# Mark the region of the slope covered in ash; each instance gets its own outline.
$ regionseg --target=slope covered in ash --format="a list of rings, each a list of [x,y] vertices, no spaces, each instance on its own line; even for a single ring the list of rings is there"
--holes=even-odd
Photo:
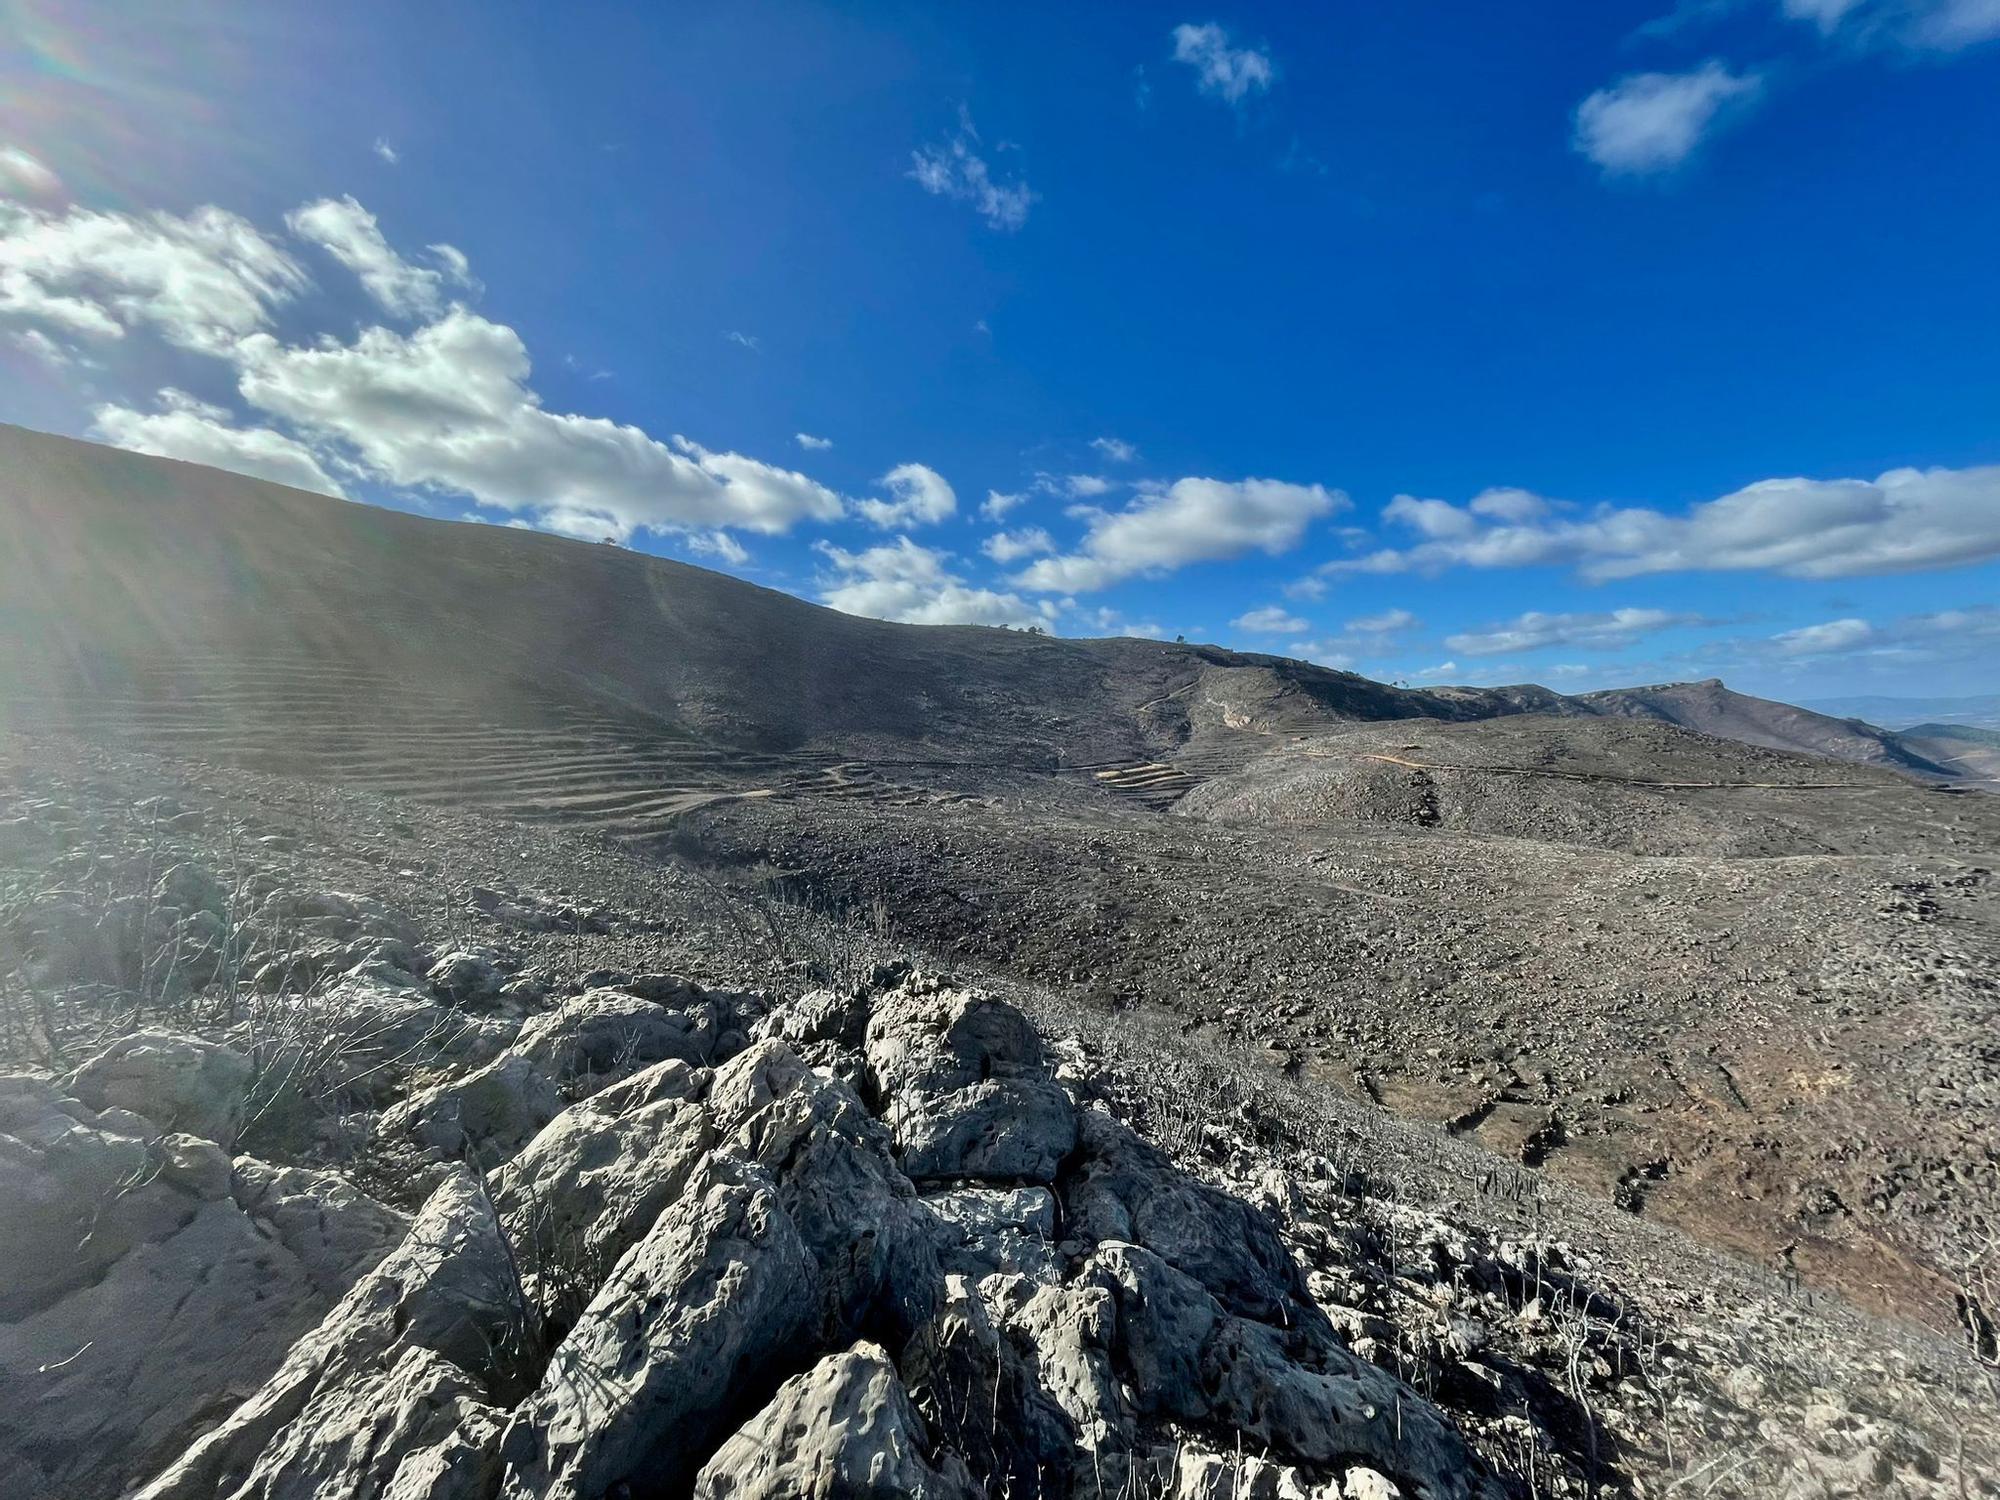
[[[1609,690],[1579,695],[1577,701],[1601,715],[1656,719],[1708,735],[1805,754],[1933,776],[1950,776],[1950,772],[1902,741],[1898,735],[1857,719],[1838,719],[1789,704],[1733,692],[1717,678],[1698,681]]]
[[[1266,1074],[1249,1055],[1082,1011],[1046,989],[951,982],[891,961],[881,942],[586,839],[269,776],[94,749],[52,761],[0,759],[0,908],[14,968],[0,1000],[0,1367],[0,1490],[13,1500],[278,1500],[872,1496],[1329,1500],[1677,1494],[1945,1498],[1985,1492],[1997,1438],[1973,1349],[1823,1300],[1456,1141]]]
[[[1892,771],[1743,743],[1648,720],[1523,714],[1468,723],[1403,722],[1356,726],[1345,733],[1302,742],[1192,790],[1174,809],[1187,817],[1295,828],[1433,828],[1618,850],[1636,854],[1729,857],[1936,852],[1938,792]]]
[[[436,704],[487,721],[541,725],[585,715],[751,751],[926,755],[1039,767],[1158,753],[1202,734],[1252,735],[1350,720],[1425,715],[1459,718],[1505,709],[1503,700],[1405,691],[1295,661],[1142,639],[1066,640],[995,628],[909,626],[853,617],[691,565],[516,529],[442,522],[323,497],[219,471],[7,427],[0,434],[0,632],[17,692],[88,685],[98,698],[201,703],[215,713],[283,721],[293,742],[314,732],[315,687],[340,688],[342,717],[401,714],[414,683]]]
[[[1899,741],[1946,769],[1952,775],[1979,782],[2000,782],[2000,730],[1959,723],[1930,722],[1914,725],[1898,732]]]

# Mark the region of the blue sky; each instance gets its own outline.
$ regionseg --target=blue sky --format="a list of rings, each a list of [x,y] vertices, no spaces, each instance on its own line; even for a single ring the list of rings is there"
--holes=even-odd
[[[0,417],[429,512],[607,536],[861,612],[920,621],[1038,622],[1059,634],[1178,633],[1413,681],[1541,681],[1565,690],[1714,674],[1773,696],[2000,690],[2000,0],[1685,0],[1231,7],[732,4],[726,6],[152,5],[0,1]]]

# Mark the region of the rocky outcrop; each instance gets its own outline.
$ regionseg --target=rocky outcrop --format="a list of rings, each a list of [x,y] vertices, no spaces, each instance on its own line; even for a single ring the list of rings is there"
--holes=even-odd
[[[233,1164],[217,1143],[186,1134],[159,1135],[151,1120],[110,1107],[98,1115],[47,1087],[15,1079],[0,1087],[0,1257],[8,1296],[0,1337],[0,1473],[10,1477],[4,1493],[28,1500],[84,1500],[114,1494],[158,1467],[199,1423],[221,1416],[279,1364],[336,1299],[401,1238],[407,1222],[330,1174],[278,1169],[244,1158]],[[211,1100],[212,1069],[198,1066],[96,1068],[96,1077],[147,1084],[137,1094],[159,1111],[161,1099]],[[118,1057],[187,1059],[180,1049],[148,1041]]]
[[[894,1495],[936,1500],[974,1500],[982,1494],[960,1462],[946,1457],[947,1474],[927,1461],[931,1445],[927,1430],[884,1349],[862,1342],[846,1353],[828,1356],[807,1372],[785,1382],[770,1403],[715,1452],[695,1479],[696,1500],[849,1500]]]
[[[142,1494],[142,1500],[299,1500],[333,1491],[410,1500],[588,1500],[625,1493],[714,1497],[1244,1495],[1330,1500],[1377,1481],[1414,1500],[1470,1500],[1497,1492],[1447,1420],[1415,1391],[1351,1353],[1316,1307],[1263,1212],[1196,1181],[1054,1079],[1035,1031],[1012,1006],[919,975],[886,990],[758,1016],[716,1005],[716,1065],[676,1055],[638,1066],[635,1049],[688,1033],[653,1000],[594,990],[529,1023],[515,1049],[461,1079],[423,1090],[384,1115],[382,1148],[435,1121],[499,1077],[583,1080],[584,1096],[559,1111],[483,1180],[451,1169],[397,1251],[364,1276],[272,1376]],[[246,1170],[243,1193],[277,1224],[304,1184]],[[682,1020],[714,998],[674,994]],[[486,1130],[496,1146],[527,1127]]]
[[[489,1453],[497,1442],[504,1412],[492,1402],[492,1385],[520,1353],[525,1321],[506,1243],[480,1187],[463,1172],[439,1187],[401,1244],[304,1337],[266,1384],[143,1490],[137,1500],[312,1500],[323,1495],[452,1493],[433,1482],[442,1474],[466,1474],[482,1486],[498,1474]]]
[[[865,1030],[865,1054],[872,1081],[896,1135],[898,1157],[906,1173],[917,1181],[972,1178],[1050,1182],[1077,1139],[1073,1103],[1048,1073],[1039,1036],[1019,1010],[995,1000],[914,979],[876,1005]]]
[[[719,1155],[710,1159],[685,1194],[623,1259],[553,1356],[539,1388],[519,1409],[502,1445],[509,1472],[501,1494],[511,1500],[590,1500],[643,1473],[649,1484],[669,1494],[689,1480],[701,1454],[711,1450],[728,1417],[794,1359],[816,1298],[814,1264],[769,1180],[755,1169]]]
[[[93,1110],[121,1109],[151,1120],[162,1133],[180,1132],[230,1147],[242,1125],[252,1070],[250,1060],[228,1046],[161,1031],[141,1031],[118,1039],[79,1068],[67,1084],[70,1094]]]

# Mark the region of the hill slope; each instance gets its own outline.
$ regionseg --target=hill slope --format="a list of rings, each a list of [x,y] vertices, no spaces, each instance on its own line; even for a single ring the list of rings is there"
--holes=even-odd
[[[1408,692],[1295,661],[1143,639],[1065,640],[993,628],[909,626],[856,618],[698,567],[516,529],[442,522],[313,495],[258,480],[13,428],[0,431],[0,625],[18,690],[34,672],[108,696],[206,695],[250,711],[242,666],[261,662],[296,688],[316,679],[342,684],[342,716],[369,715],[408,688],[501,723],[602,714],[736,748],[975,756],[1031,766],[1155,754],[1205,734],[1242,735],[1395,717],[1473,718],[1506,709],[1497,694]]]
[[[1655,719],[1712,736],[1775,749],[1932,776],[1949,776],[1953,773],[1919,753],[1894,734],[1857,719],[1836,719],[1796,706],[1734,692],[1716,678],[1699,681],[1610,690],[1579,695],[1577,701],[1601,715]]]

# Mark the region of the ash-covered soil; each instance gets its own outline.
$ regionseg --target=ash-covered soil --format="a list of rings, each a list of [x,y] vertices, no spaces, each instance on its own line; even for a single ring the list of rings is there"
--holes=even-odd
[[[1398,827],[1435,828],[1657,855],[1748,857],[1823,854],[1973,854],[1994,848],[1999,821],[1992,800],[1945,788],[1924,789],[1894,771],[1816,759],[1683,730],[1655,721],[1519,715],[1465,724],[1411,721],[1355,725],[1336,735],[1299,740],[1193,789],[1175,808],[1184,816],[1286,827]]]
[[[980,975],[971,944],[888,901],[856,902],[796,866],[694,867],[584,834],[74,742],[9,743],[0,766],[0,992],[13,1072],[0,1079],[0,1167],[9,1186],[7,1301],[0,1314],[0,1480],[32,1500],[199,1496],[732,1494],[1452,1496],[1992,1494],[1999,1450],[1988,1344],[1875,1312],[1486,1149],[1484,1133],[1406,1125],[1302,1068],[1289,1077],[1219,1021],[1244,991],[1216,976],[1210,1024],[1185,1035],[1170,1006],[1097,1007],[1092,985]],[[1088,898],[1171,854],[1215,878],[1229,832],[1178,819],[1044,813],[1036,825]],[[855,808],[803,802],[760,810],[827,833]],[[944,819],[872,809],[884,847]],[[1416,864],[1393,895],[1416,900],[1452,866]],[[965,843],[1006,811],[952,804]],[[1154,892],[1185,901],[1198,883],[1161,878]],[[748,803],[709,816],[745,835]],[[961,867],[940,845],[906,850]]]
[[[1843,817],[1799,830],[1797,805],[1766,800],[1733,821],[1719,805],[1631,804],[1651,794],[1561,783],[1593,837],[1571,843],[1491,836],[1388,818],[1287,828],[1190,816],[1130,815],[1116,798],[1010,796],[917,811],[798,802],[741,803],[692,816],[670,847],[722,870],[769,869],[836,909],[887,908],[899,934],[952,959],[1058,989],[1097,1009],[1138,1012],[1184,1032],[1193,1048],[1221,1039],[1258,1049],[1273,1069],[1450,1129],[1558,1178],[1820,1286],[1945,1327],[1954,1321],[1957,1278],[2000,1228],[2000,1076],[1996,802],[1782,757],[1783,769],[1854,784]],[[1777,849],[1772,855],[1638,854],[1595,846],[1626,818],[1631,841],[1692,827],[1686,843]],[[1358,731],[1382,743],[1444,745],[1446,733],[1429,724],[1419,736]],[[1735,762],[1756,769],[1764,753],[1735,747]],[[1316,743],[1330,762],[1355,738]]]

